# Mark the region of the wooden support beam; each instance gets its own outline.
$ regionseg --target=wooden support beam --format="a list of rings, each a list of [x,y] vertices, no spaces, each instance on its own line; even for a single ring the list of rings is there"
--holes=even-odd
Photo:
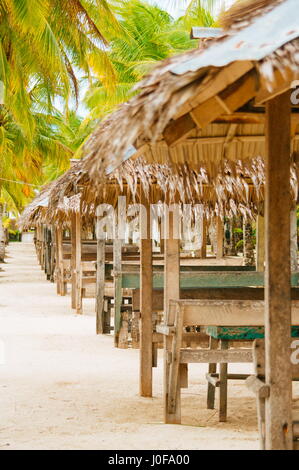
[[[229,87],[220,94],[211,98],[194,109],[189,113],[199,128],[202,128],[212,122],[224,112],[228,114],[232,113],[245,104],[256,95],[256,87],[257,87],[255,74],[251,72],[243,77],[237,82]]]
[[[70,261],[71,269],[71,305],[72,309],[76,309],[76,218],[75,213],[72,213],[71,218],[71,263]]]
[[[218,95],[216,94],[192,109],[189,114],[186,114],[171,122],[164,131],[163,136],[168,146],[176,145],[181,140],[186,138],[195,127],[203,128],[220,116],[224,113],[230,114],[232,113],[245,104],[256,95],[256,88],[257,86],[255,72],[250,72],[242,77],[234,84],[229,87]]]
[[[104,303],[105,276],[105,240],[99,239],[97,241],[97,260],[96,283],[96,333],[101,334],[105,333]]]
[[[54,224],[52,225],[51,226],[51,256],[50,263],[51,267],[50,278],[51,282],[54,282],[55,263],[55,256],[56,238],[56,232]]]
[[[163,135],[166,142],[168,146],[170,146],[179,142],[184,139],[189,135],[192,130],[196,128],[196,124],[190,115],[191,114],[187,114],[182,116],[176,120],[172,120],[165,129]]]
[[[297,224],[297,207],[295,206],[291,211],[290,216],[291,232],[290,241],[291,247],[290,245],[291,255],[291,271],[295,272],[296,271],[298,270],[298,238],[297,233],[298,229]]]
[[[122,276],[121,272],[122,264],[121,266],[122,252],[122,240],[118,236],[118,231],[116,227],[115,232],[115,237],[113,241],[113,261],[114,283],[114,341],[115,347],[118,347],[120,328],[121,330],[121,316],[122,294]]]
[[[173,214],[169,213],[169,237],[165,241],[165,254],[164,277],[164,306],[165,324],[174,324],[174,317],[169,309],[169,303],[170,299],[175,300],[180,298],[180,240],[173,238]],[[167,353],[171,351],[172,347],[172,341],[171,337],[164,337],[164,387],[164,400],[165,422],[172,424],[177,424],[181,422],[180,409],[180,377],[178,383],[176,401],[176,410],[174,414],[168,412],[168,391],[167,393],[169,382],[169,366],[167,358]]]
[[[57,294],[63,296],[66,294],[65,290],[65,283],[63,282],[64,276],[63,255],[63,232],[62,228],[59,224],[56,229],[56,252],[57,274]]]
[[[224,247],[223,243],[224,235],[224,223],[221,217],[217,217],[216,222],[217,245],[216,251],[216,255],[217,259],[222,259],[224,255]]]
[[[200,256],[203,260],[204,259],[207,257],[207,220],[203,215],[201,223],[201,245]]]
[[[75,232],[76,230],[75,239],[75,284],[76,282],[75,289],[75,308],[77,314],[82,314],[82,283],[81,260],[82,253],[81,238],[81,217],[80,212],[75,212]]]
[[[151,228],[150,205],[142,189],[141,202],[146,209],[147,215],[147,238],[140,240],[140,305],[141,309],[140,334],[140,395],[144,397],[152,397],[152,367],[153,345],[152,347],[153,337],[152,306],[153,302],[152,295],[153,291],[152,278],[152,249]]]
[[[210,74],[209,79],[205,81],[205,85],[201,81],[198,87],[200,92],[197,96],[194,96],[189,100],[182,106],[177,114],[176,118],[188,113],[195,107],[206,101],[214,96],[220,93],[229,86],[234,83],[242,76],[249,72],[253,67],[253,62],[248,61],[237,62],[233,62],[227,66],[219,69],[216,74]]]
[[[256,269],[259,273],[264,271],[265,261],[265,223],[264,216],[260,214],[257,216],[256,229]]]
[[[290,288],[291,284],[290,269],[290,211],[291,207],[290,186],[290,92],[275,97],[266,104],[266,198],[265,207],[266,229],[266,257],[265,292],[266,383],[271,386],[270,397],[266,399],[265,416],[265,445],[267,450],[291,450],[293,446],[292,425],[292,390],[290,350],[291,335],[290,331],[291,319],[291,303]]]

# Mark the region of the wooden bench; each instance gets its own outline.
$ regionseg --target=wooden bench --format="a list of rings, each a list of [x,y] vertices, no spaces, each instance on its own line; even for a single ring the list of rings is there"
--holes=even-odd
[[[246,381],[246,384],[249,389],[255,393],[257,400],[258,423],[260,440],[261,449],[265,450],[265,403],[271,392],[271,386],[265,382],[265,341],[260,339],[255,341],[253,347],[253,358],[255,375],[248,377]],[[299,450],[299,407],[293,408],[293,446],[294,450]],[[299,364],[292,364],[292,381],[299,381]],[[283,433],[287,431],[281,427],[281,429],[276,431]],[[290,360],[291,358],[291,349],[290,351]]]
[[[240,266],[207,266],[190,264],[190,260],[181,260],[180,275],[180,285],[181,289],[213,288],[222,288],[247,287],[251,286],[258,287],[262,287],[264,283],[264,275],[260,272],[256,272],[254,267]],[[118,346],[118,336],[122,327],[122,295],[123,289],[132,289],[132,296],[135,289],[140,289],[140,267],[138,261],[123,260],[119,270],[113,269],[113,265],[108,265],[114,280],[115,291],[114,298],[114,325],[115,345]],[[153,287],[155,293],[157,289],[164,289],[164,268],[161,260],[156,260],[154,264],[153,277]],[[299,277],[299,273],[294,273],[292,277],[292,282],[294,286],[298,286]],[[138,318],[136,314],[136,325],[138,322]],[[127,312],[124,308],[125,316],[127,316]],[[130,317],[129,325],[133,319]],[[182,266],[185,262],[186,266]]]
[[[213,266],[195,265],[188,260],[181,260],[181,264],[186,264],[181,267],[181,288],[185,290],[201,288],[225,286],[223,287],[246,286],[258,286],[262,285],[263,277],[262,273],[256,273],[252,267],[229,266]],[[111,268],[115,286],[115,294],[114,331],[116,338],[115,343],[117,346],[118,342],[117,337],[122,327],[122,291],[131,289],[133,296],[135,289],[139,291],[140,287],[140,268],[139,263],[127,261],[121,263],[121,270],[117,271]],[[164,284],[163,263],[159,260],[155,260],[153,275],[153,285],[154,293],[153,300],[157,296],[154,294],[160,290],[159,294],[160,302],[163,302],[163,295],[162,291]],[[134,314],[133,322],[138,323],[138,315]],[[133,308],[133,311],[137,312],[137,308]],[[163,307],[159,310],[164,311]]]
[[[180,398],[180,389],[187,387],[188,363],[220,364],[220,396],[222,400],[222,407],[221,413],[224,418],[226,414],[227,388],[227,363],[252,363],[252,348],[235,348],[229,349],[225,346],[221,349],[202,349],[182,348],[182,338],[184,326],[193,325],[221,327],[244,327],[253,326],[262,327],[264,323],[264,302],[260,300],[202,300],[171,300],[165,316],[164,324],[157,326],[157,331],[165,336],[164,349],[164,362],[165,386],[164,391],[165,423],[181,423]],[[292,301],[292,320],[294,325],[299,325],[299,301]]]

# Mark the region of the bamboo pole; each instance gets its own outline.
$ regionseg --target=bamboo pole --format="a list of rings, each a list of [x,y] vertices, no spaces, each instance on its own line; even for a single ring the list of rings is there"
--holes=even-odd
[[[267,450],[289,450],[293,448],[292,424],[292,386],[290,352],[291,330],[291,305],[290,288],[291,284],[290,271],[290,211],[291,207],[290,192],[290,93],[288,92],[274,98],[266,104],[266,202],[265,206],[266,228],[265,316],[266,383],[270,385],[270,396],[266,399],[265,416],[265,445]]]

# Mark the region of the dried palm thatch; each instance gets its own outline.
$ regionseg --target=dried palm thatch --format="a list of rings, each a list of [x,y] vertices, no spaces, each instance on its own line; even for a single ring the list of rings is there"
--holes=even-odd
[[[231,8],[220,16],[220,24],[224,29],[237,28],[243,28],[245,23],[246,24],[253,21],[255,17],[260,16],[265,14],[275,7],[278,4],[283,2],[285,0],[240,0],[233,4]]]
[[[93,225],[97,205],[102,203],[109,204],[117,208],[118,196],[125,196],[127,204],[140,203],[140,194],[142,190],[152,204],[165,203],[191,204],[194,215],[199,206],[202,214],[208,219],[217,215],[230,217],[241,215],[247,218],[253,218],[257,212],[264,199],[264,193],[265,173],[263,160],[259,158],[245,161],[232,162],[225,160],[216,177],[214,171],[210,172],[207,168],[202,167],[197,171],[185,164],[174,165],[154,163],[148,163],[141,157],[136,160],[128,160],[95,186],[84,168],[84,161],[80,161],[38,196],[22,215],[22,224],[28,227],[38,223],[61,224],[69,224],[71,213],[80,211],[84,226]],[[292,168],[291,180],[292,196],[296,202],[298,197],[297,168],[295,163]],[[47,207],[41,210],[38,202],[44,200],[46,194],[47,200]]]
[[[50,191],[51,193],[51,188],[55,185],[55,181],[44,186],[41,191],[33,200],[24,210],[21,215],[18,221],[18,225],[22,230],[26,230],[35,225],[46,216],[48,208],[49,199]]]
[[[136,156],[144,156],[146,160],[159,163],[178,164],[186,161],[191,168],[197,170],[208,165],[208,160],[214,164],[216,178],[219,162],[223,166],[226,159],[225,150],[230,137],[228,129],[224,140],[214,152],[209,149],[206,156],[199,139],[206,130],[207,124],[220,125],[231,114],[244,108],[253,110],[248,103],[260,92],[272,90],[283,81],[288,89],[293,80],[299,78],[299,28],[296,22],[298,0],[284,0],[271,2],[265,1],[242,2],[239,10],[235,9],[227,16],[227,23],[230,27],[223,37],[213,40],[205,50],[196,49],[164,61],[157,67],[137,87],[139,93],[127,103],[123,105],[97,128],[87,143],[85,149],[86,158],[84,165],[93,179],[98,180],[104,176],[106,168],[117,168],[121,163],[128,148],[133,145],[137,148]],[[251,83],[250,96],[241,98],[239,107],[225,105],[226,96],[249,82]],[[235,160],[253,158],[262,155],[258,145],[261,141],[258,133],[254,148],[247,148],[245,141],[243,148]],[[219,110],[210,119],[206,118],[205,124],[200,125],[202,109],[206,106],[206,111],[210,110],[213,103],[217,107],[217,102]],[[154,146],[163,146],[167,140],[166,157],[159,153],[160,149]],[[169,138],[171,126],[179,136]],[[238,137],[246,136],[246,129],[240,129]],[[241,21],[246,10],[248,14],[248,20]],[[194,156],[197,151],[197,155],[192,162],[190,152]],[[258,19],[263,13],[262,22]],[[213,133],[207,136],[213,138]],[[218,155],[217,162],[214,154]]]

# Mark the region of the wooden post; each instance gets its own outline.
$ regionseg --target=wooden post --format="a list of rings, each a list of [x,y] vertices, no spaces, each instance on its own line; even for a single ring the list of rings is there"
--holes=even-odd
[[[104,301],[105,279],[105,240],[97,239],[97,260],[96,283],[96,334],[102,334],[106,332],[105,328],[104,307]]]
[[[55,226],[53,225],[51,225],[51,257],[50,264],[51,268],[50,277],[51,282],[54,282],[55,262],[56,258],[55,256],[56,238],[56,233]]]
[[[207,221],[205,217],[203,215],[202,221],[201,240],[201,251],[200,249],[201,254],[201,258],[204,259],[207,257]]]
[[[141,314],[140,323],[140,395],[144,397],[152,397],[152,365],[153,345],[152,347],[153,335],[152,308],[152,249],[151,228],[150,205],[142,189],[141,202],[146,209],[147,217],[146,225],[147,229],[147,239],[140,239],[140,310]],[[141,229],[139,233],[143,233]]]
[[[45,271],[47,279],[48,280],[50,280],[51,276],[51,251],[52,237],[51,228],[47,226],[45,228]]]
[[[294,272],[298,270],[298,246],[297,225],[297,214],[296,205],[291,211],[291,235],[290,239],[291,247],[290,246],[291,254],[291,271],[295,271]]]
[[[76,212],[76,268],[76,313],[78,314],[82,314],[82,280],[81,263],[82,256],[81,233],[81,219],[80,212]]]
[[[122,295],[122,277],[121,273],[122,267],[122,240],[118,238],[117,224],[116,223],[115,232],[115,236],[113,242],[113,261],[114,283],[114,346],[118,348],[119,334],[121,327],[121,317]]]
[[[76,217],[74,213],[72,213],[71,218],[71,258],[70,262],[71,268],[71,308],[75,310],[76,304],[76,251]]]
[[[164,277],[164,316],[168,319],[168,323],[172,323],[175,319],[169,317],[169,299],[180,299],[180,239],[173,239],[173,214],[169,212],[169,234],[168,239],[165,240],[165,254]],[[166,423],[175,424],[179,424],[181,420],[180,391],[180,377],[178,383],[176,406],[176,411],[173,415],[168,412],[168,392],[167,394],[169,379],[169,366],[166,351],[171,350],[171,337],[165,335],[164,340],[164,399],[165,421]]]
[[[221,217],[217,217],[216,222],[217,243],[217,252],[216,256],[218,260],[219,259],[223,258],[224,252],[223,253],[223,248],[224,228],[224,223]]]
[[[263,272],[265,268],[264,266],[265,262],[265,223],[264,216],[260,214],[257,216],[256,229],[256,270],[259,272]]]
[[[56,252],[57,274],[57,294],[64,296],[66,293],[65,285],[64,280],[64,275],[63,254],[63,231],[61,226],[58,226],[56,230]]]
[[[266,399],[265,432],[267,450],[289,450],[293,447],[292,424],[292,388],[290,351],[291,331],[291,305],[290,288],[291,284],[290,271],[290,210],[291,206],[290,195],[290,93],[288,92],[274,98],[266,104],[266,202],[265,206],[266,226],[266,261],[265,284],[265,326],[266,368],[266,383],[270,385],[270,397]]]
[[[81,264],[81,221],[80,212],[75,212],[72,216],[72,235],[71,256],[72,278],[72,308],[75,309],[77,314],[82,314],[82,287]]]

